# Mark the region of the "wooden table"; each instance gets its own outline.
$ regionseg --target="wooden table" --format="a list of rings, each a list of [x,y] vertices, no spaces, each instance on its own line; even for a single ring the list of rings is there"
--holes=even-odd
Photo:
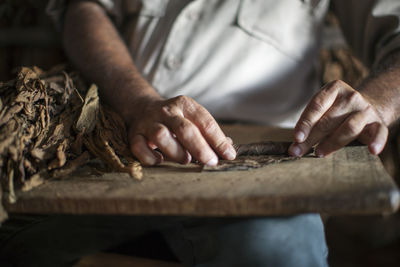
[[[7,211],[17,213],[113,214],[140,215],[183,215],[206,216],[278,215],[308,212],[316,212],[332,214],[385,214],[394,212],[399,206],[399,192],[394,182],[384,169],[378,157],[371,155],[365,146],[345,147],[327,158],[307,157],[293,161],[270,165],[257,169],[245,171],[204,172],[196,165],[183,166],[170,164],[151,168],[145,168],[143,181],[135,181],[125,174],[115,173],[107,173],[100,176],[88,175],[76,175],[67,179],[50,181],[29,192],[18,193],[18,201],[14,204],[5,204]],[[281,141],[290,140],[292,135],[290,130],[275,129],[259,126],[246,126],[235,125],[224,127],[224,131],[237,143],[242,143],[266,140]]]

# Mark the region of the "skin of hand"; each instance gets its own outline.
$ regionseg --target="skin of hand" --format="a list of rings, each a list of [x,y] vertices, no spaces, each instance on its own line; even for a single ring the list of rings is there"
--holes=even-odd
[[[164,156],[171,160],[184,164],[190,163],[192,156],[201,162],[213,166],[218,163],[218,157],[216,153],[226,159],[233,160],[236,156],[236,152],[233,147],[231,139],[226,137],[210,113],[203,107],[190,98],[185,96],[179,96],[174,98],[165,100],[161,99],[149,101],[142,101],[143,107],[138,115],[132,117],[128,134],[130,142],[131,150],[138,158],[141,162],[149,165],[153,165],[162,162]],[[157,147],[162,153],[162,154],[155,150]]]
[[[294,133],[295,141],[289,148],[289,154],[296,156],[302,156],[315,146],[315,154],[319,157],[323,157],[339,149],[354,140],[358,140],[368,146],[370,152],[376,155],[382,152],[388,138],[389,126],[399,119],[400,109],[400,53],[399,49],[386,58],[361,85],[357,91],[343,81],[334,81],[324,86],[312,99],[306,107],[296,125]]]
[[[129,51],[104,10],[96,3],[89,1],[70,1],[65,16],[63,35],[64,48],[70,60],[82,73],[89,80],[96,83],[100,89],[100,97],[102,102],[110,106],[121,115],[127,125],[131,152],[145,165],[153,165],[161,162],[165,156],[170,160],[182,163],[189,163],[192,156],[203,164],[214,165],[218,164],[218,156],[224,159],[232,160],[237,156],[230,139],[226,137],[215,120],[206,109],[189,97],[181,96],[170,99],[163,99],[148,83],[141,75],[135,66]]]

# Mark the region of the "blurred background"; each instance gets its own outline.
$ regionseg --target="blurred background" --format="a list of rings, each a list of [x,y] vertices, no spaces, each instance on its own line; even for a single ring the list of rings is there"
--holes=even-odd
[[[17,67],[22,66],[31,66],[35,65],[45,69],[48,69],[55,65],[66,61],[61,45],[61,39],[55,28],[52,24],[49,18],[45,13],[45,8],[47,4],[47,0],[0,0],[0,80],[3,81],[11,79],[15,73]]]
[[[0,81],[6,81],[13,78],[18,67],[23,66],[37,66],[46,70],[58,64],[67,62],[62,48],[60,35],[44,11],[48,0],[0,0]],[[400,213],[389,216],[359,216],[327,217],[325,224],[330,254],[329,259],[331,266],[339,266],[343,267],[352,266],[400,266]],[[369,72],[352,54],[341,34],[338,22],[333,14],[329,12],[325,24],[323,46],[320,53],[321,63],[321,85],[335,79],[341,79],[354,86]],[[399,185],[400,181],[400,137],[398,129],[394,129],[386,149],[381,157],[386,169]]]

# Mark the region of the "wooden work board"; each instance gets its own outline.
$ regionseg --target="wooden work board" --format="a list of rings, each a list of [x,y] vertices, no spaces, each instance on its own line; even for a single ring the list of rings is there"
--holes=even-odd
[[[7,211],[17,213],[103,214],[141,215],[183,215],[206,216],[226,216],[281,215],[308,212],[316,212],[332,214],[386,214],[394,212],[399,206],[399,192],[394,182],[384,169],[378,157],[370,154],[366,146],[354,146],[344,148],[325,158],[318,158],[310,156],[296,160],[269,165],[261,168],[244,171],[202,172],[198,165],[192,164],[185,166],[174,164],[165,164],[157,167],[145,168],[142,182],[134,180],[126,174],[116,173],[106,173],[99,176],[82,174],[60,180],[49,181],[31,191],[17,193],[18,201],[14,204],[4,203]],[[292,138],[291,130],[274,129],[258,126],[231,125],[224,128],[225,133],[233,139],[235,143],[245,143],[269,140],[274,141],[286,141]]]

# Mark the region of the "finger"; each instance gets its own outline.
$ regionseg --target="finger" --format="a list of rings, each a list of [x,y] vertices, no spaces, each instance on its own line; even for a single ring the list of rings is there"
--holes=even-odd
[[[209,112],[203,107],[194,101],[190,100],[186,100],[184,103],[184,116],[194,123],[198,128],[205,139],[216,152],[220,156],[225,159],[232,160],[236,158],[236,152],[232,145],[227,138],[221,129],[218,124]]]
[[[331,107],[335,100],[338,94],[338,91],[341,85],[337,84],[340,83],[335,81],[327,84],[323,87],[321,91],[317,93],[306,107],[296,125],[294,133],[295,137],[295,141],[299,143],[304,142],[308,137],[311,131],[314,126],[321,118],[326,111]]]
[[[187,157],[185,149],[181,145],[171,133],[169,129],[165,126],[159,123],[157,123],[152,125],[146,134],[150,142],[152,142],[167,158],[179,163],[183,164],[187,162]]]
[[[227,142],[232,145],[233,145],[233,141],[231,137],[225,137],[227,138]]]
[[[384,124],[376,122],[375,122],[366,126],[360,136],[360,141],[367,145],[368,145],[369,150],[372,154],[377,155],[381,153],[384,148],[388,138],[388,129]]]
[[[218,157],[209,145],[202,135],[198,128],[189,120],[185,118],[178,116],[174,116],[168,118],[165,122],[168,127],[173,131],[179,141],[186,150],[195,158],[202,163],[207,165],[214,166],[218,164]]]
[[[188,116],[192,122],[196,125],[205,139],[215,151],[221,157],[228,160],[232,160],[236,158],[236,152],[232,145],[231,140],[227,139],[225,135],[215,120],[203,107],[199,107],[197,112],[193,113]]]
[[[186,162],[183,164],[187,164],[191,162],[192,161],[192,157],[190,153],[187,151],[186,152]]]
[[[157,149],[157,147],[153,142],[149,141],[148,142],[148,146],[153,150]]]
[[[163,159],[161,154],[158,153],[149,148],[148,144],[147,146],[147,141],[144,136],[143,136],[139,134],[135,134],[130,140],[130,147],[131,151],[139,160],[142,164],[147,165],[153,165],[161,163]]]
[[[289,151],[290,154],[296,156],[301,156],[305,154],[315,145],[320,142],[329,135],[337,129],[345,120],[351,111],[352,107],[350,106],[346,100],[338,99],[328,111],[322,116],[318,122],[316,122],[307,138],[304,142],[300,143],[295,143],[290,146]]]
[[[185,165],[188,164],[192,161],[192,157],[190,153],[187,151],[185,151],[186,155],[186,157],[184,161],[180,163]],[[175,160],[168,158],[166,155],[165,160],[169,161],[173,161]]]
[[[343,147],[352,141],[358,138],[360,134],[371,119],[365,111],[360,111],[354,113],[347,118],[333,133],[317,146],[315,152],[318,157],[323,157]]]

